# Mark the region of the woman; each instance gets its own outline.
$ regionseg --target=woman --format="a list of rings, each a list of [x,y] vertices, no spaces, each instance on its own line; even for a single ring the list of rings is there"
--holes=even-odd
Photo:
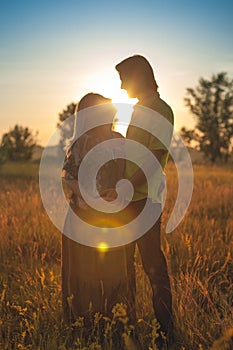
[[[74,319],[78,317],[87,315],[89,311],[98,312],[110,316],[112,308],[116,303],[123,302],[127,304],[128,286],[125,247],[113,248],[108,249],[107,251],[80,244],[63,234],[62,245],[62,281],[63,307],[66,319]],[[98,94],[91,93],[84,96],[80,101],[78,105],[78,112],[76,116],[74,135],[71,139],[63,169],[63,179],[66,185],[71,189],[72,193],[70,197],[70,209],[84,221],[97,227],[115,227],[115,214],[106,214],[93,208],[84,201],[80,189],[81,185],[84,190],[88,192],[90,198],[93,192],[88,181],[88,177],[93,175],[90,168],[83,179],[78,178],[78,174],[79,168],[84,158],[93,147],[100,144],[104,141],[116,138],[125,142],[121,134],[112,131],[112,122],[116,112],[110,100]],[[106,148],[102,151],[107,152],[117,153],[117,155],[112,154],[111,159],[101,167],[97,174],[96,180],[93,184],[99,193],[104,192],[106,189],[115,187],[118,180],[122,178],[124,173],[124,160],[119,158],[119,150],[112,150]],[[68,232],[72,225],[72,215],[69,209],[65,223],[64,232]],[[95,127],[97,117],[104,121],[103,125]],[[93,106],[97,106],[94,108],[88,108]]]

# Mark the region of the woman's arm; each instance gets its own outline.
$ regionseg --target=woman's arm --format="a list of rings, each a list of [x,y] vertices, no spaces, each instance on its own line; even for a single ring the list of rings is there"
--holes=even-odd
[[[66,177],[62,177],[62,181],[64,185],[68,187],[73,193],[75,196],[82,197],[79,187],[78,181],[74,179],[67,179]]]
[[[65,191],[66,194],[68,189],[69,193],[71,191],[67,197],[72,201],[77,202],[78,197],[82,197],[80,191],[78,182],[77,178],[78,172],[78,167],[75,161],[75,158],[72,152],[72,150],[70,150],[66,156],[63,167],[62,172],[62,179],[63,187]]]

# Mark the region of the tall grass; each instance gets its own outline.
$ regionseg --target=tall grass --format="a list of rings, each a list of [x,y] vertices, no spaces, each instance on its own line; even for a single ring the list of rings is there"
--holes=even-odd
[[[45,349],[49,350],[82,349],[101,349],[98,332],[98,327],[102,321],[105,326],[105,340],[103,349],[114,349],[114,337],[120,319],[122,332],[127,346],[127,333],[137,332],[142,349],[156,349],[154,342],[157,326],[153,318],[150,286],[142,268],[140,257],[137,254],[137,310],[138,322],[134,329],[127,323],[124,309],[119,306],[115,309],[111,320],[103,320],[101,314],[95,316],[89,338],[85,340],[84,336],[83,319],[78,319],[72,327],[63,323],[61,309],[61,280],[60,269],[61,257],[60,252],[61,238],[60,233],[49,220],[41,203],[36,172],[30,168],[25,172],[24,176],[18,176],[20,171],[11,166],[10,171],[6,167],[0,176],[0,300],[0,349]],[[175,343],[173,348],[185,350],[208,349],[212,346],[216,349],[230,349],[232,345],[230,338],[232,337],[233,265],[232,229],[233,225],[232,202],[233,195],[232,186],[233,175],[231,169],[216,167],[194,166],[195,183],[192,201],[187,214],[178,228],[170,234],[163,234],[163,248],[168,262],[172,284],[175,327]],[[167,169],[168,187],[168,194],[163,217],[163,232],[175,201],[177,180],[175,168],[171,163]],[[115,345],[119,350],[121,345]]]

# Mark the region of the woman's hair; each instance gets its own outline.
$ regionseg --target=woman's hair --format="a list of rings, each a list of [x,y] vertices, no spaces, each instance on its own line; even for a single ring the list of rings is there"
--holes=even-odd
[[[127,58],[122,61],[118,64],[115,66],[116,70],[126,78],[133,79],[139,83],[137,84],[141,84],[143,89],[152,89],[156,91],[157,91],[158,87],[154,75],[153,70],[150,64],[145,57],[144,57],[140,55],[134,55],[132,56]]]
[[[94,117],[100,118],[100,120],[104,121],[103,125],[106,124],[112,125],[112,121],[114,116],[116,112],[116,108],[111,104],[112,100],[103,96],[99,94],[93,93],[91,92],[82,97],[76,107],[75,112],[74,131],[73,135],[67,142],[65,148],[66,152],[69,152],[82,133],[84,133],[83,131],[87,126],[89,122],[92,126],[92,128],[96,127],[92,125],[91,120],[93,121],[95,119]],[[80,111],[85,109],[97,105],[103,105],[98,108],[93,108],[95,109],[90,108],[87,113],[81,114],[80,119],[78,116]]]
[[[76,108],[75,112],[77,112],[86,108],[96,105],[100,104],[109,103],[112,101],[110,98],[107,98],[99,94],[93,93],[89,93],[84,96],[83,96],[77,105]]]

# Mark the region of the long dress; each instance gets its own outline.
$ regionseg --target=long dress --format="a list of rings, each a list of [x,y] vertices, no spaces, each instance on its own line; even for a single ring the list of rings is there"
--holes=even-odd
[[[123,246],[116,248],[111,248],[106,251],[91,247],[82,245],[63,235],[62,240],[62,287],[63,307],[65,318],[74,320],[79,316],[84,316],[91,312],[99,312],[110,317],[114,304],[122,302],[127,305],[127,302],[129,290],[127,274],[126,257],[126,248]],[[123,137],[119,134],[109,130],[109,132],[100,133],[96,132],[92,134],[85,134],[76,141],[67,157],[64,167],[65,177],[69,179],[76,178],[79,166],[82,160],[92,147],[107,139]],[[123,177],[124,169],[124,161],[119,159],[112,159],[103,166],[98,173],[97,180],[97,189],[100,191],[106,189],[115,187],[116,182]],[[97,211],[89,207],[84,210],[77,204],[77,198],[71,197],[70,205],[74,212],[84,221],[89,222],[93,221],[94,216],[98,218],[97,226],[101,226],[104,221],[104,227],[113,227],[115,224],[113,214],[105,214]]]

